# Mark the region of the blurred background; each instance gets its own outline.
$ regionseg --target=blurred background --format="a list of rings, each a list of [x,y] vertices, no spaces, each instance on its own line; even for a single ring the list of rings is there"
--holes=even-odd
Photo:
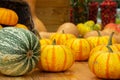
[[[64,22],[68,22],[69,20],[69,15],[70,17],[69,13],[70,5],[70,0],[37,0],[36,5],[36,12],[38,17],[44,24],[45,25],[49,32],[56,31],[59,26],[60,25],[64,23]],[[120,8],[120,0],[114,0],[117,1],[118,5],[118,8]],[[104,0],[97,0],[95,1],[101,2]]]

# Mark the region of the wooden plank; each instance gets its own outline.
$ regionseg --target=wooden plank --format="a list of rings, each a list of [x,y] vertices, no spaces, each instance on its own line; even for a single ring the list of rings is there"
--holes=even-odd
[[[64,72],[53,73],[47,72],[43,72],[38,69],[35,70],[30,74],[18,77],[10,77],[2,75],[0,75],[0,80],[101,80],[103,79],[99,79],[89,70],[87,62],[75,62],[73,66],[68,70]]]

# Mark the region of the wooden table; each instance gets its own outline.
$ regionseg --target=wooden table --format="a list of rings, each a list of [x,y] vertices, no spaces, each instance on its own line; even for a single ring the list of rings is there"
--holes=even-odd
[[[73,66],[67,71],[58,73],[54,73],[42,72],[39,70],[38,69],[31,73],[31,74],[18,77],[11,77],[5,76],[1,74],[0,76],[0,80],[102,80],[100,79],[99,79],[89,70],[87,62],[75,62]]]

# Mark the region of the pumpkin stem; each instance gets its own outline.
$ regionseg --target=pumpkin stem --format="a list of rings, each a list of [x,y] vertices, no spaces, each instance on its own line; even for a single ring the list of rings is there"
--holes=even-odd
[[[100,31],[97,30],[98,36],[100,37],[101,36]]]
[[[105,46],[107,47],[109,52],[113,52],[113,51],[110,46]]]
[[[78,35],[78,38],[83,38],[83,36],[82,35]]]
[[[112,45],[112,39],[114,32],[112,32],[109,38],[108,44],[109,45],[107,46]]]
[[[54,39],[52,43],[52,45],[56,45],[56,40]]]

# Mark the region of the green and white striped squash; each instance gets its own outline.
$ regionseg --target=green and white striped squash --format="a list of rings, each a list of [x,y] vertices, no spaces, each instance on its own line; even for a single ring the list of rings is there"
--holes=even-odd
[[[39,60],[40,50],[40,44],[38,39],[34,33],[30,32],[32,31],[22,29],[20,28],[11,27],[7,27],[0,30],[0,72],[4,74],[4,75],[13,76],[17,76],[24,75],[30,72],[34,69],[37,64]]]

